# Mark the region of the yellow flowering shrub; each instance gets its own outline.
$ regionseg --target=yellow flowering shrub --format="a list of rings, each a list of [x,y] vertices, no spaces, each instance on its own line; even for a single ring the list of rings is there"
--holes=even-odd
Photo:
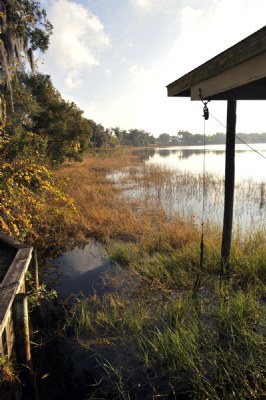
[[[43,164],[39,164],[35,157],[18,156],[9,161],[6,155],[9,142],[9,138],[4,131],[4,124],[0,125],[0,228],[11,235],[21,240],[31,241],[40,239],[41,236],[48,237],[52,232],[56,233],[64,230],[65,225],[73,224],[77,218],[77,211],[70,196],[66,195],[63,190],[64,183],[55,178],[54,174],[48,167]]]

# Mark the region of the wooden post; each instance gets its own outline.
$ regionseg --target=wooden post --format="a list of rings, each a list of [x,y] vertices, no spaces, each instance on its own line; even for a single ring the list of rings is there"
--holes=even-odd
[[[35,289],[38,290],[39,286],[39,281],[38,264],[37,252],[34,248],[33,253],[33,271],[34,277]]]
[[[14,327],[15,347],[17,362],[21,365],[20,378],[23,385],[22,392],[22,398],[30,400],[39,400],[38,390],[37,389],[35,375],[33,372],[31,365],[30,337],[29,328],[29,321],[28,312],[27,297],[25,293],[16,294],[15,299],[13,305],[13,321]]]
[[[229,276],[230,269],[229,264],[231,246],[233,215],[234,192],[235,172],[235,143],[236,121],[236,100],[228,100],[227,105],[227,119],[226,142],[225,174],[224,208],[223,229],[222,239],[221,258],[221,277],[224,276],[230,277]]]
[[[25,293],[20,293],[15,296],[13,307],[13,315],[14,329],[15,341],[16,357],[18,363],[28,365],[31,360],[30,343],[29,326],[28,311],[27,298]]]

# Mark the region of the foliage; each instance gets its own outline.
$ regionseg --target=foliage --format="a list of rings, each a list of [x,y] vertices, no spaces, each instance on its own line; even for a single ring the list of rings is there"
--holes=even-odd
[[[158,139],[157,142],[158,144],[163,145],[169,145],[170,143],[170,135],[166,133],[161,133],[163,134],[160,134]]]
[[[29,56],[32,69],[34,68],[32,51],[38,49],[45,51],[48,47],[52,26],[46,18],[45,10],[41,10],[39,2],[31,0],[3,0],[0,4],[0,60],[2,76],[0,80],[1,89],[7,88],[1,98],[0,154],[0,227],[9,234],[22,240],[34,241],[52,237],[51,230],[55,234],[59,232],[65,224],[73,224],[77,217],[77,212],[70,197],[64,194],[62,185],[47,166],[48,157],[56,156],[57,161],[62,161],[67,157],[76,157],[88,144],[87,134],[90,129],[89,125],[81,116],[82,112],[72,103],[65,102],[53,87],[49,77],[36,75],[28,75],[22,72],[18,73],[18,66],[22,67],[21,54],[22,50]],[[15,107],[17,113],[12,113]],[[11,86],[13,82],[13,91]]]
[[[32,50],[40,49],[43,52],[47,50],[49,43],[49,37],[52,31],[52,26],[46,17],[46,11],[40,8],[40,2],[33,0],[2,0],[2,12],[1,21],[2,25],[6,24],[7,32],[6,36],[2,30],[3,37],[6,39],[9,34],[9,41],[12,34],[21,40],[24,48],[32,48]]]
[[[38,114],[41,109],[40,105],[27,87],[22,81],[22,77],[27,73],[17,72],[17,74],[13,76],[12,83],[12,93],[6,89],[3,90],[3,94],[5,98],[7,111],[7,118],[5,130],[8,135],[10,136],[13,141],[19,140],[20,135],[28,131],[32,131],[33,125],[32,116]]]
[[[34,135],[28,135],[28,152],[24,152],[24,156],[16,156],[10,161],[7,156],[9,152],[10,142],[10,137],[2,130],[0,133],[0,148],[1,152],[0,161],[0,196],[1,200],[0,211],[0,227],[9,234],[20,239],[35,240],[51,229],[52,224],[58,224],[59,228],[66,221],[70,222],[76,220],[77,212],[70,197],[63,193],[62,186],[54,176],[53,172],[43,163],[35,161],[38,154],[38,140],[37,146],[34,146],[35,140]]]
[[[91,120],[88,122],[90,122],[92,129],[92,134],[91,138],[92,144],[94,147],[98,148],[111,145],[113,147],[116,143],[115,136],[113,136],[111,131],[107,129],[104,128],[103,125],[95,123],[95,122]]]
[[[66,195],[62,191],[52,173],[46,166],[38,164],[32,159],[23,159],[17,158],[10,163],[1,159],[0,190],[0,195],[2,199],[0,213],[0,225],[2,229],[21,240],[28,239],[37,239],[48,230],[52,228],[48,224],[60,223],[61,226],[65,219],[75,218],[76,212],[72,200]]]
[[[66,159],[70,159],[79,160],[81,155],[90,147],[90,141],[92,133],[91,123],[87,119],[82,116],[83,112],[72,102],[65,101],[54,87],[49,76],[40,74],[31,75],[23,74],[21,77],[22,86],[30,93],[30,97],[35,101],[35,110],[27,114],[27,121],[23,122],[24,129],[33,131],[39,137],[45,137],[47,141],[47,148],[46,152],[49,159],[58,163],[62,162]]]
[[[4,382],[13,382],[17,380],[18,380],[17,372],[15,371],[14,366],[11,360],[8,359],[8,356],[4,355],[2,356],[0,356],[0,384],[2,384]]]
[[[35,307],[40,305],[43,300],[47,301],[49,302],[54,300],[58,296],[56,290],[54,289],[48,289],[46,284],[42,283],[36,288],[36,286],[34,280],[30,271],[27,271],[26,276],[26,282],[28,287],[27,290],[27,297],[30,307],[35,308]]]
[[[2,0],[0,4],[0,57],[1,73],[0,84],[6,84],[11,93],[11,84],[12,76],[16,70],[17,64],[22,64],[21,53],[24,52],[30,63],[32,71],[34,67],[33,51],[39,49],[43,52],[47,50],[49,43],[49,38],[52,32],[52,26],[46,17],[46,11],[40,8],[40,2],[33,0]]]
[[[155,140],[153,136],[149,133],[145,132],[144,130],[134,129],[132,129],[128,130],[130,131],[122,130],[118,127],[112,129],[120,144],[130,146],[146,146],[150,144],[154,144]]]
[[[192,134],[187,131],[178,131],[177,135],[179,139],[180,145],[199,145],[208,144],[225,144],[226,140],[226,135],[223,133],[217,133],[213,135],[204,136],[203,134]],[[247,143],[266,143],[266,133],[259,134],[257,133],[251,133],[247,134],[243,133],[239,133],[236,135]]]

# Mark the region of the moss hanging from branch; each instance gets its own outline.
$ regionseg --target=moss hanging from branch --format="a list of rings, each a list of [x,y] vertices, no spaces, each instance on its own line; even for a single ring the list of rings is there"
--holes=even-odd
[[[11,90],[11,77],[17,65],[21,65],[23,60],[22,55],[29,61],[32,70],[34,71],[34,62],[33,51],[38,49],[45,53],[49,44],[49,38],[52,32],[52,25],[47,19],[45,10],[40,8],[40,2],[32,0],[0,0],[0,84],[4,84]]]

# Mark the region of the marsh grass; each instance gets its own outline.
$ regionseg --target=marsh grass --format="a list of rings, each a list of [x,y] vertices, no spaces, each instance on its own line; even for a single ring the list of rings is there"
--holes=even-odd
[[[209,222],[204,222],[204,264],[200,272],[200,225],[191,214],[184,220],[179,213],[172,213],[164,207],[162,200],[167,195],[169,204],[179,201],[179,193],[185,190],[187,204],[190,198],[200,197],[202,189],[202,177],[189,174],[176,174],[168,170],[152,166],[142,166],[135,156],[122,149],[121,153],[90,156],[80,164],[70,164],[59,170],[59,175],[68,178],[68,192],[73,198],[81,216],[77,230],[81,239],[91,235],[105,242],[111,260],[118,265],[118,278],[112,280],[112,292],[81,299],[73,304],[68,314],[69,324],[75,328],[78,341],[88,352],[98,366],[95,370],[96,385],[92,387],[91,399],[154,399],[158,398],[215,399],[265,399],[265,346],[266,326],[265,313],[266,251],[265,230],[255,228],[243,234],[242,230],[235,230],[232,246],[230,282],[219,284],[221,229]],[[206,184],[213,207],[217,210],[224,184],[209,174]],[[264,186],[257,186],[255,192],[253,183],[249,181],[246,189],[241,188],[242,200],[252,195],[259,205],[264,202]],[[196,277],[201,272],[201,282],[197,295],[193,297],[193,288]],[[123,285],[119,281],[119,268],[125,277]]]
[[[200,303],[184,293],[176,298],[169,298],[163,302],[158,302],[158,298],[141,299],[135,298],[133,303],[130,299],[122,298],[118,293],[110,295],[96,302],[91,297],[75,306],[76,327],[81,344],[88,350],[91,357],[96,357],[103,373],[97,377],[101,382],[90,398],[95,399],[100,395],[109,395],[113,398],[124,399],[150,399],[175,394],[177,399],[181,395],[191,399],[241,399],[247,398],[262,399],[265,393],[265,352],[265,313],[260,306],[257,296],[252,292],[245,293],[241,291],[235,292],[228,288],[227,297],[218,299],[213,303],[210,298],[201,299]]]
[[[6,356],[4,355],[0,357],[0,388],[2,384],[7,382],[9,383],[13,383],[17,381],[19,381],[18,376],[18,370],[17,372],[14,363]]]

